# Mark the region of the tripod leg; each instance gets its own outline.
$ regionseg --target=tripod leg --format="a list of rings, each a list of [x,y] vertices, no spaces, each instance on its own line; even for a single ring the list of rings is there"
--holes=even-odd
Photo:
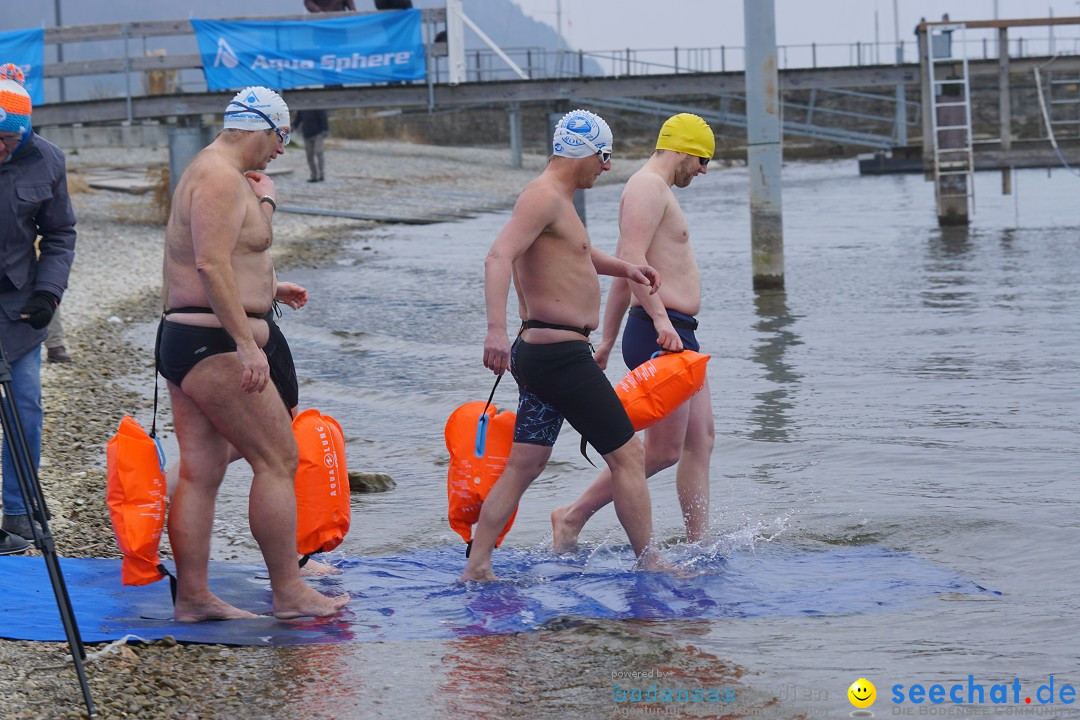
[[[35,466],[13,397],[11,368],[3,351],[0,346],[0,420],[5,442],[10,449],[17,481],[30,518],[39,522],[40,528],[31,521],[31,527],[35,543],[43,554],[56,599],[60,616],[72,654],[73,661],[89,716],[96,716],[95,710],[83,664],[86,654],[49,528],[46,515],[44,498]]]

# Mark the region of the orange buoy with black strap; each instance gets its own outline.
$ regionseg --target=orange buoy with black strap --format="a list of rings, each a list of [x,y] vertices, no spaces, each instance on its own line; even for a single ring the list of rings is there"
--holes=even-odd
[[[668,415],[688,400],[704,386],[706,375],[706,365],[711,356],[689,350],[677,352],[657,354],[628,373],[615,387],[616,392],[623,404],[636,431],[646,429]]]
[[[166,484],[164,470],[164,453],[157,439],[154,425],[149,434],[129,415],[121,420],[117,433],[107,443],[107,504],[116,539],[123,556],[121,567],[121,580],[124,585],[147,585],[168,576],[175,601],[175,579],[161,562],[158,551],[166,514]]]
[[[293,418],[292,428],[298,445],[299,461],[294,483],[297,512],[296,532],[297,550],[303,557],[302,566],[311,554],[333,550],[344,540],[351,523],[350,494],[343,431],[334,418],[310,407]]]
[[[516,415],[508,410],[498,413],[491,401],[501,376],[496,381],[487,402],[473,401],[460,406],[449,416],[444,433],[446,445],[450,455],[447,490],[449,507],[448,518],[450,526],[467,543],[466,558],[471,550],[473,525],[477,522],[483,502],[505,468],[513,441],[513,433]],[[516,508],[496,541],[496,548],[509,531],[516,516]]]

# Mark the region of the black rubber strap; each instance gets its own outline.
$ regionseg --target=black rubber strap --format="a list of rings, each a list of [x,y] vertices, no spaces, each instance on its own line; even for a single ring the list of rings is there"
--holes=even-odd
[[[174,606],[175,606],[177,591],[177,578],[171,573],[168,570],[163,564],[158,564],[157,569],[160,574],[169,578],[171,596]]]
[[[588,456],[587,453],[587,440],[583,435],[580,442],[580,452],[585,459],[595,468],[596,466]]]
[[[527,320],[522,322],[521,330],[530,329],[553,329],[570,331],[578,333],[588,338],[592,330],[589,326],[578,327],[561,324],[549,323],[537,320]]]
[[[166,309],[163,314],[167,316],[171,314],[178,313],[207,314],[215,314],[214,310],[208,307],[190,306],[179,307]],[[267,319],[268,312],[246,312],[247,317],[255,319]]]
[[[500,373],[497,377],[483,410],[479,417],[481,417],[485,414],[487,409],[490,405],[496,390],[501,379],[503,375]]]

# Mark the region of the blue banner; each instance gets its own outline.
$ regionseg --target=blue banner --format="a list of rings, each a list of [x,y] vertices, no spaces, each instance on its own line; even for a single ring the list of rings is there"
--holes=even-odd
[[[44,89],[43,63],[44,55],[44,29],[21,30],[0,33],[0,64],[13,63],[20,66],[25,76],[25,87],[29,94],[33,105],[45,104]]]
[[[191,20],[199,46],[208,87],[211,91],[235,89],[251,85],[261,85],[276,89],[313,86],[421,80],[426,77],[426,60],[422,38],[420,9],[305,21],[243,21]]]

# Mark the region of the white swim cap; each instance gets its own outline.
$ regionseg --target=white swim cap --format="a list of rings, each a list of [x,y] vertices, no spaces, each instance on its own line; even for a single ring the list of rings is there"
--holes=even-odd
[[[612,133],[607,123],[598,115],[583,109],[576,109],[563,116],[557,125],[553,138],[553,155],[571,158],[584,158],[596,154],[597,150],[611,151],[613,143]]]
[[[263,130],[271,128],[271,123],[279,127],[291,127],[288,105],[276,91],[260,86],[251,86],[241,90],[235,95],[226,108],[224,118],[224,127],[245,130]]]

